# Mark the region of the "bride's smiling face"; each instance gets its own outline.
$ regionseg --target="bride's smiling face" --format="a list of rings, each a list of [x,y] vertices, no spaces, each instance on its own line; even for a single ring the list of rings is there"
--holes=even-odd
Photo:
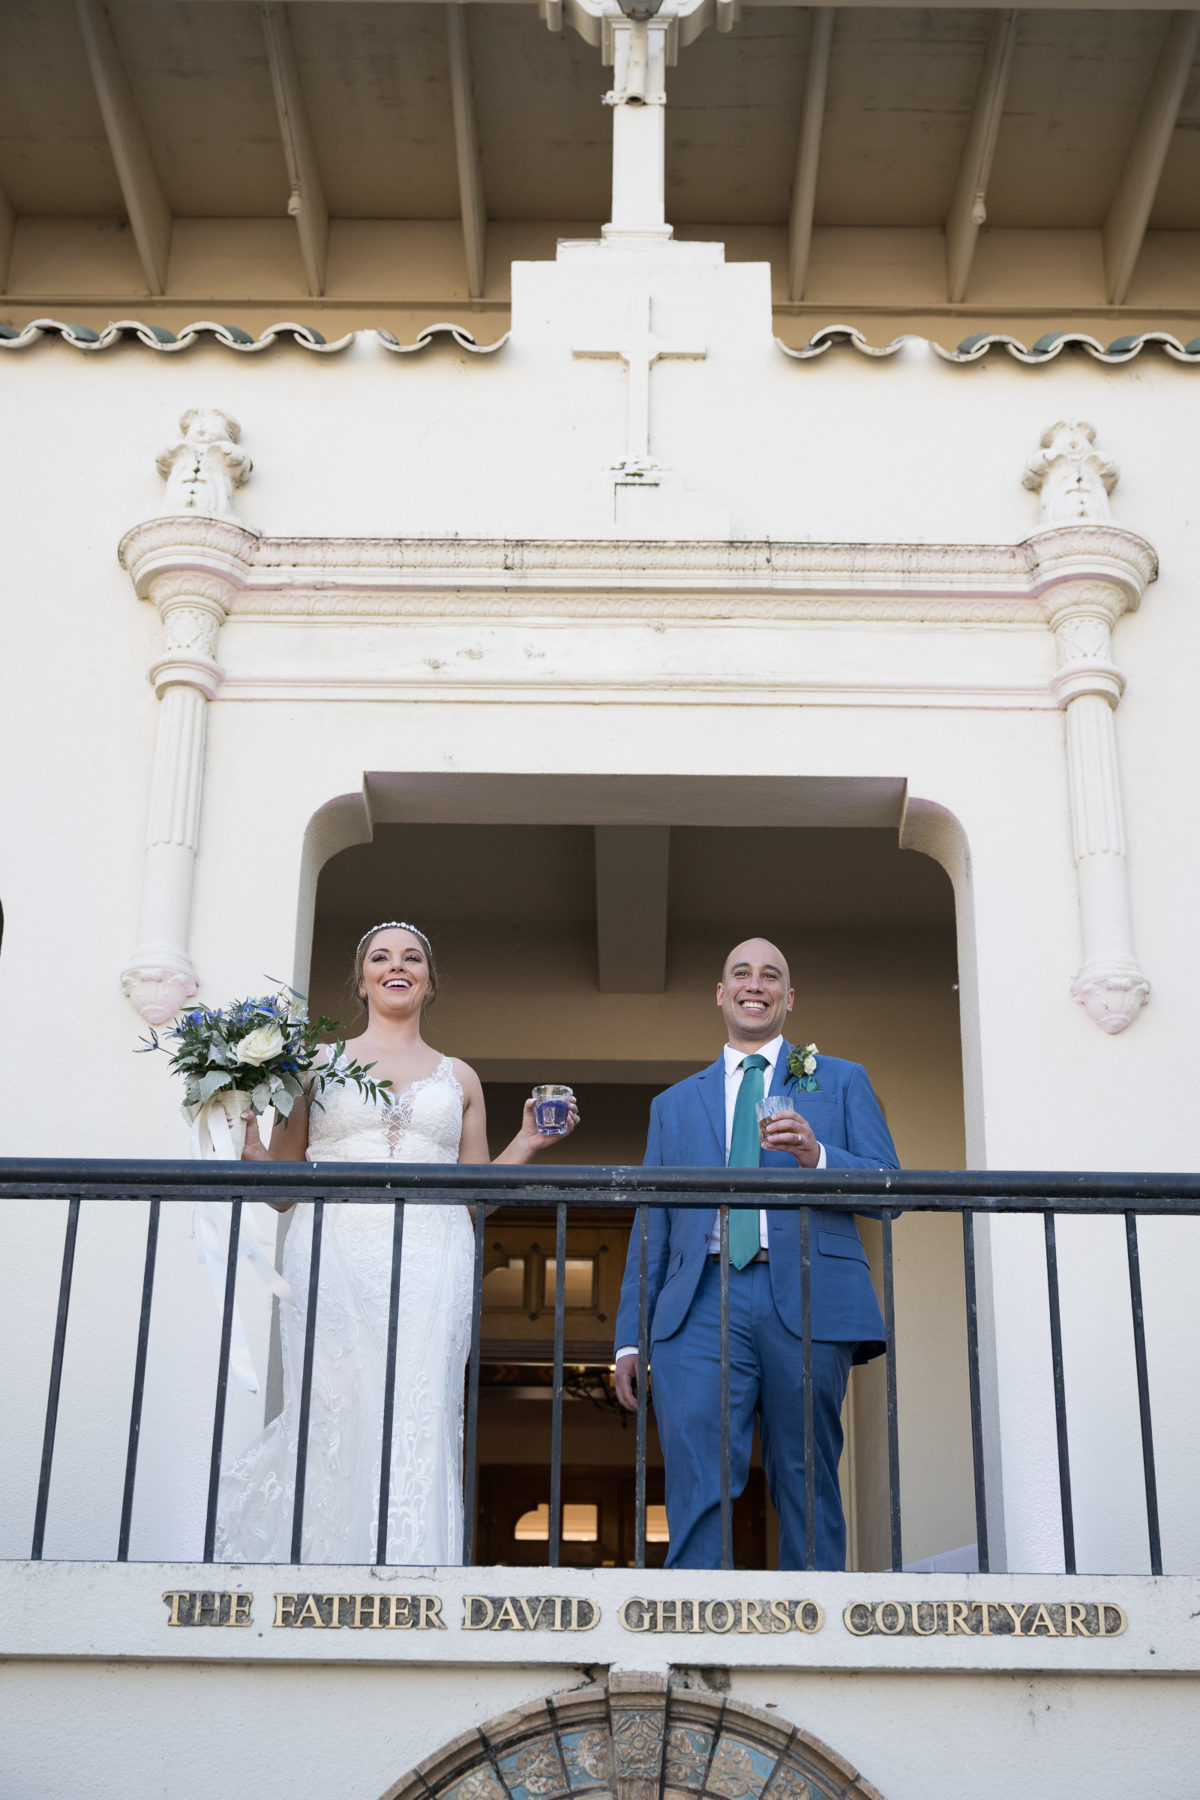
[[[363,961],[362,996],[370,1013],[385,1018],[404,1018],[421,1012],[431,997],[431,974],[425,947],[414,934],[400,929],[379,932],[368,945]]]

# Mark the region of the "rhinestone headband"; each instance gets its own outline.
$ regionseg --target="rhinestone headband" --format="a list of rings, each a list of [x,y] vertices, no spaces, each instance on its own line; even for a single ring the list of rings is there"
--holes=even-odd
[[[357,947],[359,951],[367,941],[377,933],[385,929],[405,929],[422,940],[428,950],[430,948],[429,941],[425,934],[418,928],[405,921],[394,920],[382,922],[368,929],[360,939]]]

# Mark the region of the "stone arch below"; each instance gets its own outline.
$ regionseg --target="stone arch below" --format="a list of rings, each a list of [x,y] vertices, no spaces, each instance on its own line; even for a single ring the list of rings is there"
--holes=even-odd
[[[875,1787],[833,1750],[798,1726],[729,1697],[668,1682],[666,1676],[613,1672],[609,1687],[594,1686],[529,1702],[455,1738],[386,1790],[381,1800],[653,1800],[884,1800]]]

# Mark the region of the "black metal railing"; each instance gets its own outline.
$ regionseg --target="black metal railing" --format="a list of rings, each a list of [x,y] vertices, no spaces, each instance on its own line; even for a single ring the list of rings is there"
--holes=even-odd
[[[0,1159],[0,1199],[68,1203],[30,1556],[43,1557],[81,1206],[90,1201],[149,1203],[116,1559],[128,1560],[162,1206],[217,1200],[233,1202],[213,1405],[203,1555],[214,1559],[242,1208],[247,1199],[314,1204],[291,1540],[292,1562],[302,1561],[306,1470],[325,1207],[353,1202],[394,1208],[376,1561],[386,1565],[399,1304],[406,1204],[468,1205],[475,1215],[473,1311],[465,1422],[464,1564],[473,1563],[486,1214],[492,1207],[555,1209],[555,1287],[548,1562],[558,1567],[561,1542],[566,1269],[569,1218],[573,1209],[635,1211],[634,1241],[639,1271],[638,1345],[640,1370],[647,1370],[650,1326],[647,1283],[650,1208],[656,1205],[720,1210],[721,1456],[721,1567],[734,1566],[730,1458],[728,1204],[800,1212],[804,1467],[806,1519],[815,1518],[814,1414],[812,1378],[811,1219],[826,1210],[872,1213],[881,1219],[890,1552],[892,1569],[903,1567],[892,1218],[912,1212],[961,1214],[971,1440],[979,1570],[989,1570],[987,1482],[984,1452],[974,1225],[980,1215],[1043,1215],[1064,1567],[1074,1575],[1076,1560],[1055,1216],[1122,1217],[1124,1222],[1151,1573],[1162,1574],[1162,1552],[1138,1237],[1139,1216],[1200,1214],[1200,1176],[1173,1175],[837,1171],[804,1175],[800,1206],[796,1176],[787,1171],[556,1167],[552,1172],[496,1166],[62,1161]],[[646,1566],[647,1381],[639,1380],[635,1446],[636,1486],[635,1566]],[[807,1567],[815,1567],[815,1530],[806,1531]]]

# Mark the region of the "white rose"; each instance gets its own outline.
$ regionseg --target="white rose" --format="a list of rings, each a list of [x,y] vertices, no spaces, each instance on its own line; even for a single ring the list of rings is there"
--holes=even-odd
[[[805,1076],[812,1076],[816,1070],[817,1062],[815,1055],[809,1054],[805,1059],[803,1065],[803,1072]]]
[[[233,1047],[235,1055],[240,1063],[254,1067],[259,1067],[282,1051],[284,1044],[283,1034],[277,1024],[259,1027],[249,1033]]]

